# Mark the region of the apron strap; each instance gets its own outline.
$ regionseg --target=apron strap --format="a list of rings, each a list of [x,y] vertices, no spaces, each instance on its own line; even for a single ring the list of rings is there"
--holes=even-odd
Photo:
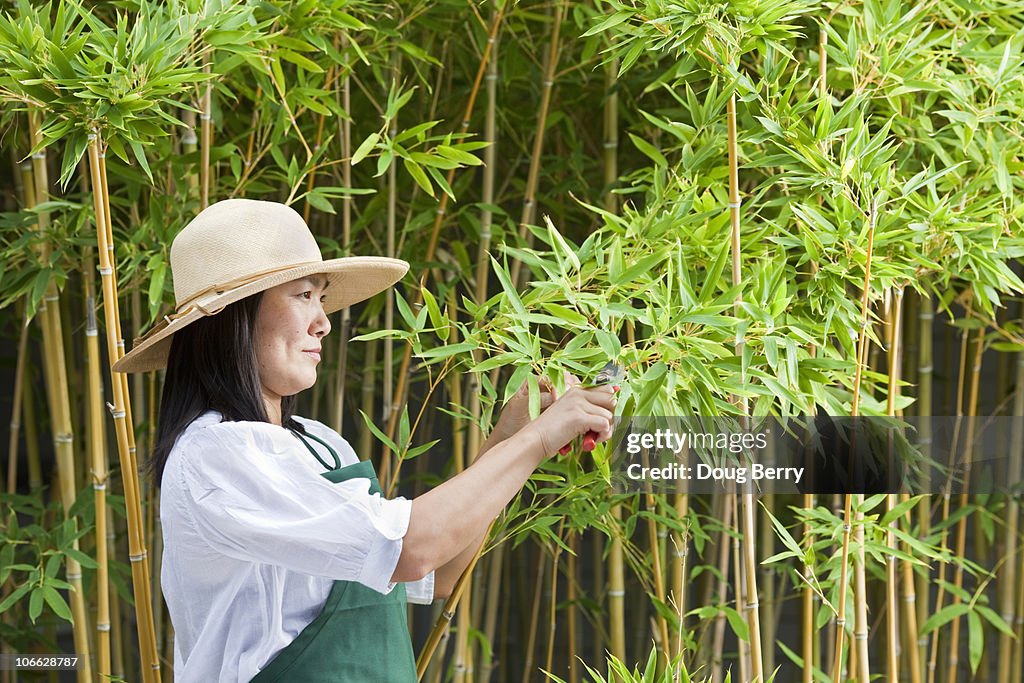
[[[341,466],[341,462],[339,456],[330,445],[314,435],[307,433],[306,435],[323,445],[329,452],[333,460],[333,467],[324,461],[312,446],[303,436],[300,432],[292,428],[290,430],[307,448],[322,466],[327,470],[338,470]]]

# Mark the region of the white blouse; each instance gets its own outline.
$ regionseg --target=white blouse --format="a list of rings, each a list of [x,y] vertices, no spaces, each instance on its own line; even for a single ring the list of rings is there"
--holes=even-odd
[[[382,593],[389,592],[409,521],[412,501],[401,497],[390,500],[369,492],[369,480],[360,477],[334,484],[320,475],[324,470],[302,442],[286,428],[263,422],[220,422],[221,414],[211,410],[192,422],[178,437],[167,460],[161,483],[160,514],[163,536],[161,587],[175,631],[174,672],[177,682],[248,682],[319,615],[335,580],[356,581]],[[318,421],[296,417],[309,433],[332,445],[344,466],[359,461],[353,449],[339,434]],[[406,584],[409,603],[428,604],[433,600],[433,573],[419,581]],[[322,444],[305,437],[327,463],[332,461]]]

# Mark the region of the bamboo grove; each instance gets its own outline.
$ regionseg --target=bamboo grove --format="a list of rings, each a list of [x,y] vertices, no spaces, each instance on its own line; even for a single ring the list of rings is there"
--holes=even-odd
[[[549,461],[504,513],[451,599],[409,612],[422,681],[870,681],[1021,683],[1024,666],[1024,569],[1019,482],[1024,445],[1024,202],[1024,2],[988,0],[849,0],[522,0],[102,2],[0,2],[0,190],[0,336],[4,349],[1,411],[11,411],[8,448],[0,474],[0,634],[4,653],[73,652],[84,658],[78,681],[157,681],[173,677],[173,631],[160,595],[159,492],[145,470],[162,388],[160,373],[129,377],[108,371],[130,340],[174,308],[167,253],[176,230],[207,203],[236,195],[290,202],[304,215],[327,257],[377,254],[409,260],[411,274],[394,290],[337,315],[316,386],[299,399],[299,412],[337,428],[377,467],[386,490],[410,497],[471,463],[504,400],[525,385],[538,410],[537,376],[591,375],[611,358],[628,368],[619,403],[623,415],[955,417],[965,444],[994,416],[1007,417],[997,443],[1016,470],[1017,494],[781,495],[738,487],[722,495],[616,491],[608,484],[610,448]]]

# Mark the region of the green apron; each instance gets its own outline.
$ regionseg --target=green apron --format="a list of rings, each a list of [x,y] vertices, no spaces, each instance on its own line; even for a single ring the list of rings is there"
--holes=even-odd
[[[406,615],[406,593],[404,584],[399,583],[390,593],[384,595],[357,582],[337,580],[333,585],[322,612],[253,679],[252,683],[411,683],[417,682],[416,669]],[[370,493],[380,493],[381,489],[372,464],[366,460],[342,468],[336,453],[326,443],[310,434],[306,434],[326,446],[334,458],[334,468],[321,474],[333,483],[340,483],[353,478],[370,479]],[[307,442],[295,432],[324,467],[330,468]]]

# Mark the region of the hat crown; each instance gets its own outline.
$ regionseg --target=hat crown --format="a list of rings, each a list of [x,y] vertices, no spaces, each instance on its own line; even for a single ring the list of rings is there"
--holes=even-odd
[[[323,261],[315,239],[301,216],[291,207],[275,202],[238,198],[225,200],[210,205],[189,222],[175,238],[169,253],[177,307],[206,292],[211,292],[222,286],[226,288],[239,281],[293,266]]]

